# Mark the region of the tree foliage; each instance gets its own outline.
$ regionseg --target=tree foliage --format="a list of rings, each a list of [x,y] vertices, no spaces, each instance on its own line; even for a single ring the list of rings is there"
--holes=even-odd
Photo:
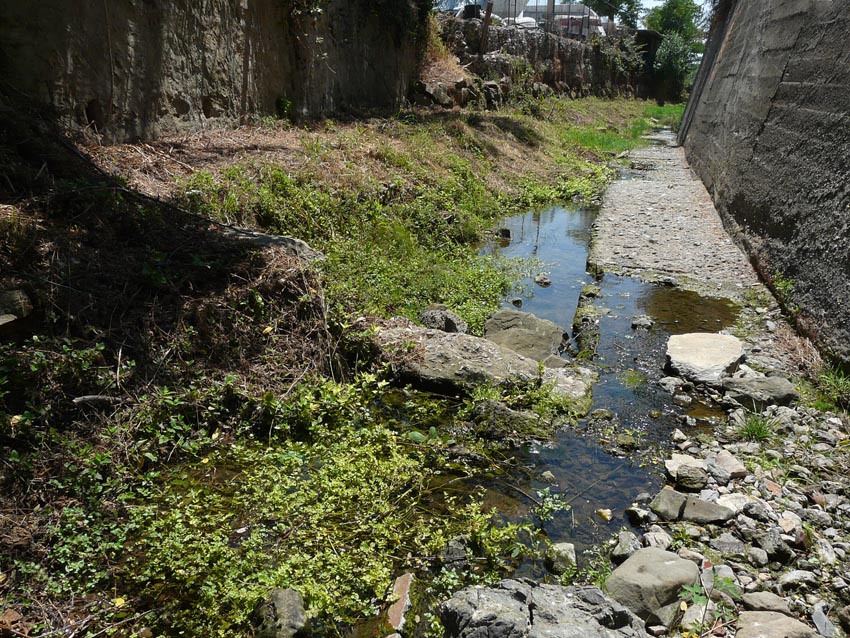
[[[584,4],[600,15],[618,19],[621,23],[633,28],[637,28],[640,15],[640,0],[586,0]]]
[[[656,55],[654,70],[656,74],[661,80],[661,88],[664,99],[676,102],[680,101],[683,96],[689,71],[694,61],[694,55],[690,45],[679,33],[672,32],[665,35]]]
[[[650,10],[645,18],[646,26],[657,31],[665,36],[674,33],[679,35],[686,42],[690,44],[701,42],[702,34],[700,26],[702,19],[702,12],[700,6],[693,0],[666,0],[663,4]]]

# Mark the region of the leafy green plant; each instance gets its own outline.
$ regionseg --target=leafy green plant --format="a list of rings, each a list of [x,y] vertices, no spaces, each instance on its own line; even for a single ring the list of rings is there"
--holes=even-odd
[[[740,589],[732,578],[726,576],[720,577],[713,573],[710,579],[704,571],[696,583],[684,586],[680,591],[679,598],[683,605],[689,603],[703,607],[702,617],[694,632],[687,634],[696,638],[714,629],[714,622],[726,623],[731,622],[735,610],[734,605],[729,603],[728,599],[739,599],[741,595]],[[713,622],[709,622],[709,612],[713,606]]]
[[[672,32],[665,35],[656,55],[654,70],[655,75],[659,78],[662,84],[664,96],[667,100],[678,102],[683,99],[686,86],[686,81],[693,63],[693,53],[689,44],[678,33]]]

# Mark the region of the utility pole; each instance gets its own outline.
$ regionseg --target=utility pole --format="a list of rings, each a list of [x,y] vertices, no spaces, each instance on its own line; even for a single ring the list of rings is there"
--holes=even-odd
[[[493,8],[493,0],[488,0],[486,7],[482,30],[481,43],[481,53],[482,57],[486,53],[489,34],[489,30]]]
[[[546,19],[549,26],[549,31],[554,33],[555,29],[555,0],[548,0],[547,7],[547,12]]]

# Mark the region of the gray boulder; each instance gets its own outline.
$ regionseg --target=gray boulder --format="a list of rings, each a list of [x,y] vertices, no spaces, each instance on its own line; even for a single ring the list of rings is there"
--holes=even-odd
[[[723,523],[733,518],[734,514],[733,510],[718,504],[709,502],[693,496],[688,496],[681,516],[682,520],[701,524],[718,523]]]
[[[445,630],[445,638],[645,638],[646,634],[639,619],[619,604],[607,597],[596,587],[564,587],[517,580],[505,580],[491,587],[470,587],[460,591],[441,606],[440,614]]]
[[[574,544],[566,542],[552,544],[548,549],[545,556],[545,563],[548,570],[554,574],[559,576],[565,574],[575,567],[577,562],[576,549]]]
[[[669,487],[665,487],[660,491],[650,503],[649,507],[661,520],[668,521],[675,521],[680,519],[687,497]]]
[[[292,589],[284,589],[278,588],[271,591],[268,599],[264,601],[255,609],[253,617],[256,638],[302,638],[310,634],[310,625],[304,606],[304,602],[300,593]]]
[[[617,545],[612,550],[610,555],[612,561],[616,564],[620,564],[635,553],[641,549],[641,544],[637,537],[634,533],[627,531],[621,531],[618,535]]]
[[[666,369],[688,380],[700,383],[716,383],[733,372],[745,356],[742,342],[734,336],[710,333],[692,333],[681,335],[673,335],[668,339]]]
[[[741,613],[738,619],[738,630],[735,638],[816,638],[817,634],[806,625],[781,613],[765,611],[746,611]]]
[[[589,370],[575,366],[540,371],[538,362],[486,339],[463,334],[427,329],[402,319],[396,319],[376,331],[375,344],[383,353],[384,357],[394,362],[401,374],[419,385],[465,392],[480,384],[513,386],[519,383],[551,383],[553,393],[574,401],[573,409],[578,414],[585,414],[590,406],[590,389],[597,376]]]
[[[468,329],[468,324],[455,313],[442,304],[434,304],[423,309],[419,315],[419,320],[425,327],[451,333],[467,333]]]
[[[562,327],[550,321],[539,318],[532,314],[512,309],[502,309],[493,314],[487,321],[485,325],[485,337],[493,342],[510,349],[522,355],[539,361],[543,361],[552,355],[558,355],[563,348],[566,330]]]
[[[750,378],[728,379],[723,382],[723,388],[726,396],[738,402],[747,409],[760,412],[772,405],[786,406],[799,400],[799,394],[792,384],[786,379],[781,377],[748,377]]]
[[[672,620],[669,609],[672,604],[675,608],[682,587],[694,584],[699,576],[699,569],[694,563],[669,552],[655,548],[647,548],[638,551],[613,571],[606,581],[606,587],[609,595],[650,624],[660,623],[669,626]]]
[[[773,593],[764,591],[760,592],[745,593],[742,597],[742,603],[747,610],[754,611],[763,611],[779,613],[790,616],[791,614],[787,601],[783,598]]]
[[[709,502],[692,495],[683,494],[666,486],[660,491],[649,505],[650,509],[658,515],[662,520],[669,521],[683,520],[702,524],[715,523],[721,523],[729,520],[735,516],[733,510],[718,504]]]

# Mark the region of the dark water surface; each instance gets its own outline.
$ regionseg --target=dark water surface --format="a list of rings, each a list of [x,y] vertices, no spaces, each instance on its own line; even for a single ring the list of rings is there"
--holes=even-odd
[[[570,541],[581,551],[597,545],[627,523],[623,512],[640,492],[652,492],[662,485],[661,472],[649,452],[668,442],[674,428],[681,426],[677,418],[684,410],[672,404],[670,395],[655,383],[662,377],[667,338],[671,335],[697,331],[715,332],[734,323],[737,308],[727,300],[710,299],[675,288],[607,274],[598,282],[586,272],[586,259],[596,210],[555,208],[508,218],[500,226],[511,230],[511,241],[494,242],[482,248],[484,253],[540,260],[552,283],[547,287],[536,286],[531,278],[526,281],[522,309],[569,328],[584,284],[598,284],[602,293],[594,305],[601,308],[599,356],[590,366],[597,368],[601,377],[593,392],[593,409],[607,409],[615,415],[614,427],[605,432],[589,427],[587,419],[574,429],[560,432],[552,444],[532,444],[519,452],[519,461],[530,468],[528,478],[516,478],[515,488],[498,483],[488,486],[487,501],[512,520],[528,513],[531,503],[520,491],[532,495],[548,486],[571,503],[571,511],[556,514],[544,528],[553,542]],[[623,457],[610,453],[609,439],[624,433],[636,434],[640,446]],[[632,317],[645,314],[656,320],[651,330],[632,330]],[[704,420],[718,414],[703,406],[692,406],[693,416]],[[541,576],[541,567],[530,562],[519,569],[523,575]],[[540,478],[545,471],[552,472],[558,484],[552,486]],[[612,519],[605,521],[596,510],[611,510]]]

